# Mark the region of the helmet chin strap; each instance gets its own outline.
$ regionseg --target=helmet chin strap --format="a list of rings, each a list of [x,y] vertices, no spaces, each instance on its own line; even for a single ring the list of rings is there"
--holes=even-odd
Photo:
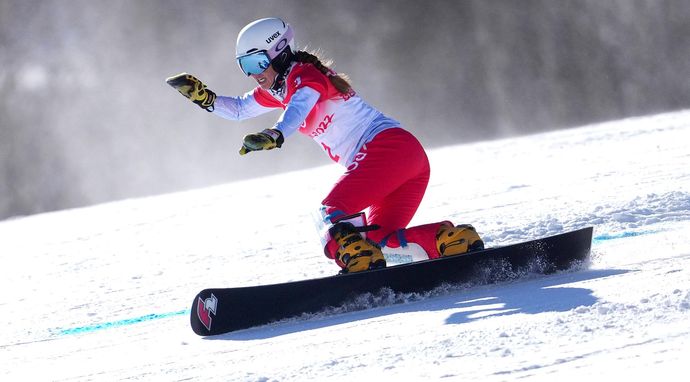
[[[277,74],[271,87],[271,89],[275,91],[279,91],[283,87],[285,83],[285,78],[288,71],[291,65],[295,58],[295,55],[292,51],[290,46],[287,46],[283,52],[282,52],[271,61],[271,65]]]
[[[279,73],[274,77],[274,80],[270,88],[272,91],[277,92],[283,87],[285,83],[285,79],[283,75]]]

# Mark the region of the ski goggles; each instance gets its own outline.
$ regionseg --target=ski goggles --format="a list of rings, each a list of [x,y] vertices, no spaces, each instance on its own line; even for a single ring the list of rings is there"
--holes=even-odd
[[[237,61],[243,73],[249,76],[253,74],[256,75],[263,73],[270,65],[271,60],[266,50],[261,50],[245,55],[236,58]]]

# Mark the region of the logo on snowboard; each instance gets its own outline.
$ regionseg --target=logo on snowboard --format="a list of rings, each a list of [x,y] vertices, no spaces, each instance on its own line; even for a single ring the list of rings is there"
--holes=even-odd
[[[218,300],[212,293],[209,298],[203,299],[199,296],[197,303],[197,314],[199,319],[206,329],[210,331],[212,323],[212,319],[211,315],[216,315],[217,308],[218,304]]]

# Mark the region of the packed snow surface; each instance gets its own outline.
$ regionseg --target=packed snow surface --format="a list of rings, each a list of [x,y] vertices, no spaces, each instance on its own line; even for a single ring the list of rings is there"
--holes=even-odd
[[[0,252],[3,260],[0,282],[0,381],[141,380],[145,381],[434,380],[493,381],[526,380],[641,380],[686,381],[690,351],[690,112],[680,111],[510,139],[447,147],[429,151],[433,178],[413,225],[446,219],[475,225],[489,246],[503,245],[589,226],[596,228],[590,264],[549,276],[529,275],[499,283],[447,286],[423,295],[373,294],[325,312],[209,338],[198,337],[190,330],[188,313],[195,294],[203,288],[258,285],[327,276],[336,273],[337,267],[323,256],[310,215],[342,170],[334,165],[192,191],[0,221]],[[280,160],[281,150],[250,155],[271,155]]]

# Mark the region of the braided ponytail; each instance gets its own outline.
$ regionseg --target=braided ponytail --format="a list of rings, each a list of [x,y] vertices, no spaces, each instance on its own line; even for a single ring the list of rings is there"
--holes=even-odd
[[[313,65],[322,73],[327,76],[335,88],[341,93],[346,94],[351,91],[351,86],[349,82],[349,78],[344,74],[337,74],[329,68],[334,63],[330,60],[327,60],[324,64],[315,54],[305,51],[298,51],[294,54],[296,55],[296,61],[303,63],[309,63]]]

